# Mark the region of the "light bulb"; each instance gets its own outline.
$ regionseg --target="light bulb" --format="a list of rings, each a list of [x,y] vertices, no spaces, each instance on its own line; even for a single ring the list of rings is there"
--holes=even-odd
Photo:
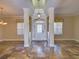
[[[38,14],[38,18],[39,17],[42,15]]]
[[[7,23],[5,22],[1,25],[7,25]]]

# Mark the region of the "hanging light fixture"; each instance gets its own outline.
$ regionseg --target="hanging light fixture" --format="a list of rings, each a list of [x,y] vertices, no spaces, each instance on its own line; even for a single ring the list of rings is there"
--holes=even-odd
[[[3,23],[1,24],[3,25],[7,25],[9,23],[5,22]]]
[[[40,13],[37,14],[38,18],[42,17],[41,16]]]
[[[0,25],[7,25],[8,23],[3,20],[3,8],[0,8],[1,13],[0,18]]]

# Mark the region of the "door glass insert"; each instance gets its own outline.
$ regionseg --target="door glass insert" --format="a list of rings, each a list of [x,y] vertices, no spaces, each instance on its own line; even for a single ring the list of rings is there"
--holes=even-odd
[[[37,25],[36,29],[37,27],[37,33],[42,33],[43,28],[42,30],[42,24],[37,24]]]

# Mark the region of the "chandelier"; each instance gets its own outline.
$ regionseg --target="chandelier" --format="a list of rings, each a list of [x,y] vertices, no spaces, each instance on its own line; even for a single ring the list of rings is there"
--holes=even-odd
[[[3,16],[3,8],[0,8],[0,14],[1,12],[0,17],[0,25],[7,25],[7,22],[4,21]]]

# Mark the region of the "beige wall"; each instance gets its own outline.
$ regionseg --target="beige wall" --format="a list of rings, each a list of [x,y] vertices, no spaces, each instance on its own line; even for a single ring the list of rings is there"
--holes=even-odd
[[[79,16],[75,16],[74,20],[75,18],[74,23],[74,38],[77,40],[79,40]]]
[[[73,37],[73,30],[74,32],[73,27],[73,17],[71,16],[60,16],[64,19],[63,26],[63,34],[61,35],[57,35],[59,36],[55,35],[55,39],[72,39]]]
[[[55,34],[55,39],[79,39],[79,17],[77,16],[72,17],[74,16],[62,16],[63,20],[64,18],[63,29],[63,34],[59,36],[56,36]],[[10,40],[10,41],[13,40],[11,41],[16,40],[23,40],[22,37],[17,35],[16,26],[17,21],[16,18],[8,18],[7,20],[8,24],[5,26],[1,26],[0,24],[0,40],[7,40],[5,41]],[[19,20],[19,19],[18,18],[18,20]]]
[[[2,25],[0,25],[0,42],[2,39],[3,34],[2,36],[3,32],[2,34],[3,31],[1,30],[3,30]]]
[[[73,39],[79,41],[79,16],[62,16],[64,20],[63,29],[63,35],[57,36],[54,37],[57,39]]]
[[[9,19],[7,20],[8,24],[4,26],[3,27],[3,39],[16,39],[17,38],[16,31],[16,23],[15,19],[10,19],[12,20]]]
[[[10,18],[12,19],[8,19],[8,25],[4,26],[3,30],[4,28],[3,35],[3,39],[22,39],[21,36],[18,36],[16,30],[16,22],[20,20],[18,19],[17,21],[16,18]],[[57,39],[72,39],[73,37],[73,17],[71,16],[63,16],[62,18],[64,19],[63,28],[63,35],[57,36],[54,37]]]
[[[16,30],[17,24],[17,18],[15,17],[16,18],[13,17],[9,17],[11,18],[6,18],[6,21],[9,23],[7,25],[1,26],[0,27],[0,37],[1,39],[0,40],[2,40],[9,41],[7,40],[12,41],[23,40],[22,37],[17,35],[17,28]],[[18,20],[19,20],[19,19],[18,18]]]

